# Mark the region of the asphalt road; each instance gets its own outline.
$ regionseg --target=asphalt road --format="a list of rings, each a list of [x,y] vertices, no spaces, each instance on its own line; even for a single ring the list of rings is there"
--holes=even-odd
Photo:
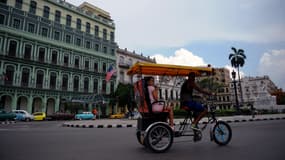
[[[285,120],[272,120],[270,121],[244,122],[238,123],[231,123],[233,134],[232,140],[227,146],[221,147],[210,141],[208,131],[204,132],[204,136],[202,141],[194,143],[190,137],[175,138],[173,145],[168,152],[160,154],[156,154],[146,149],[137,142],[135,135],[135,128],[76,128],[62,127],[62,122],[22,122],[14,124],[4,125],[0,125],[0,160],[39,160],[82,160],[87,159],[110,160],[118,159],[129,160],[156,160],[161,159],[166,160],[170,159],[189,160],[207,160],[211,159],[228,160],[238,160],[242,159],[249,160],[285,160],[285,154],[284,147],[285,143]]]

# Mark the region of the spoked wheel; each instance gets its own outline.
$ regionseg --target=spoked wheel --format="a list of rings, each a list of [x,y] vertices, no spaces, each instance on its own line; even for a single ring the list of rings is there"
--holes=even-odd
[[[157,153],[159,153],[164,152],[170,148],[173,142],[173,132],[171,128],[168,125],[159,123],[161,124],[156,124],[150,128],[147,132],[145,139],[145,143],[148,148]]]
[[[215,125],[213,129],[213,138],[216,143],[220,145],[227,145],[230,141],[232,136],[232,132],[231,127],[227,123],[222,121],[218,121]]]

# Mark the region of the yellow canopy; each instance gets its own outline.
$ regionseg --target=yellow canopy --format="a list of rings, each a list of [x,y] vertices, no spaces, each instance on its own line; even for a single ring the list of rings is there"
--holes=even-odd
[[[185,66],[179,65],[161,64],[147,63],[141,62],[139,62],[135,64],[128,70],[127,74],[130,75],[138,74],[151,75],[156,75],[175,76],[186,76],[191,72],[196,72],[194,73],[198,76],[205,74],[209,75],[210,74],[214,71],[213,70],[211,67],[201,67]]]

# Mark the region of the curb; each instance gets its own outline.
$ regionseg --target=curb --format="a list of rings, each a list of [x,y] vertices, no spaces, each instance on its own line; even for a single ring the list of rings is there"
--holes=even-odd
[[[130,124],[103,124],[105,125],[101,124],[95,125],[91,124],[87,125],[89,124],[73,124],[65,123],[61,126],[66,127],[82,128],[131,128],[136,127],[136,125]]]
[[[16,123],[16,121],[1,121],[1,123],[0,124],[5,125],[12,124]]]
[[[130,128],[137,127],[137,125],[135,124],[100,124],[96,125],[90,124],[77,124],[65,123],[61,126],[66,127],[83,128]],[[248,119],[232,120],[224,120],[228,123],[241,123],[246,122],[263,121],[281,120],[285,120],[285,117],[278,117],[274,118],[252,118]],[[178,125],[177,126],[181,124],[183,122],[178,122],[174,124],[176,125],[174,126]],[[207,122],[200,122],[204,124]]]

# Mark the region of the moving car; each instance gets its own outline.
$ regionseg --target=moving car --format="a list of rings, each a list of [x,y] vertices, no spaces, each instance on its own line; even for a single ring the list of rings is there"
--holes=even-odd
[[[16,116],[16,114],[12,112],[7,112],[4,110],[0,110],[0,121],[13,120],[15,120]]]
[[[12,110],[12,113],[13,111],[16,115],[16,120],[23,121],[29,121],[34,120],[34,116],[27,112],[28,111],[22,110]]]
[[[44,112],[35,112],[34,114],[33,112],[34,119],[35,121],[39,121],[46,120],[46,113]]]
[[[123,113],[115,113],[117,114],[110,115],[110,118],[114,119],[118,119],[126,117],[125,116],[125,114]]]
[[[60,112],[56,112],[52,114],[47,116],[48,118],[46,119],[51,120],[70,120],[74,119],[75,115],[71,113]]]
[[[95,117],[93,113],[89,112],[83,112],[79,114],[77,114],[75,115],[75,119],[78,120],[91,120],[95,119]]]

